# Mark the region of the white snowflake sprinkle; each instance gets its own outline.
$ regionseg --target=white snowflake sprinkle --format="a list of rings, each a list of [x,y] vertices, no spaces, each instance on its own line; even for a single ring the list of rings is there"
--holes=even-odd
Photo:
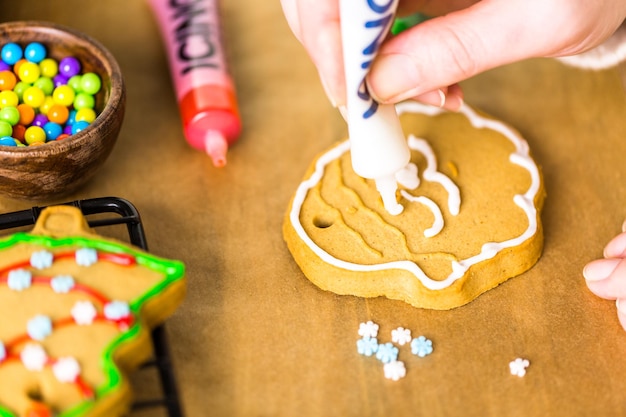
[[[511,374],[516,376],[521,377],[525,376],[526,372],[526,368],[528,367],[530,363],[527,359],[517,358],[515,360],[509,363],[509,366]]]
[[[26,369],[33,371],[42,371],[48,359],[47,355],[45,351],[41,345],[33,343],[28,343],[23,349],[20,354],[20,358]]]
[[[392,361],[384,365],[384,372],[385,378],[393,380],[393,381],[397,381],[402,378],[406,376],[406,369],[404,363],[401,361]]]
[[[402,327],[398,327],[398,328],[394,330],[393,329],[391,333],[393,342],[396,343],[401,346],[411,342],[412,338],[411,335],[411,331]]]
[[[72,357],[62,357],[57,360],[52,366],[52,370],[56,378],[61,382],[66,383],[70,383],[75,382],[80,373],[80,367],[76,359]]]
[[[32,253],[30,260],[30,265],[34,268],[38,269],[42,269],[47,268],[51,266],[53,262],[53,255],[51,252],[44,250]]]
[[[359,327],[358,334],[364,338],[364,339],[377,337],[378,333],[379,326],[373,322],[372,321],[368,321],[364,323],[361,323]]]
[[[123,301],[114,300],[104,305],[104,314],[107,319],[112,320],[120,320],[125,318],[130,315],[130,308],[127,302]]]
[[[97,311],[94,305],[89,301],[77,301],[71,310],[71,314],[75,321],[79,325],[90,325],[93,321],[97,315]]]
[[[98,255],[96,250],[92,248],[79,248],[75,253],[75,260],[78,265],[87,267],[95,264],[98,260]]]

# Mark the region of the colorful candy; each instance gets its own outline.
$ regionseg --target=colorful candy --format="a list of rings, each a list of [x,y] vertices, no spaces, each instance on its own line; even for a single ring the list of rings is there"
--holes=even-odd
[[[46,46],[38,42],[32,42],[24,46],[11,42],[0,47],[0,146],[32,146],[66,138],[83,130],[96,119],[95,96],[102,88],[102,82],[99,76],[93,72],[81,73],[82,64],[75,56],[68,56],[58,61],[48,56]]]
[[[3,61],[9,65],[13,65],[17,63],[22,58],[23,54],[22,48],[18,44],[14,43],[8,43],[2,47],[0,55]]]
[[[11,125],[7,122],[2,120],[1,122],[0,120],[0,137],[11,136],[13,129]]]
[[[47,52],[45,47],[40,43],[36,42],[32,42],[25,48],[24,53],[24,57],[29,61],[37,64],[41,62],[46,56]]]
[[[12,71],[8,70],[2,70],[4,71],[0,71],[0,90],[4,91],[8,90],[12,90],[15,86],[17,82],[17,78],[16,76]]]

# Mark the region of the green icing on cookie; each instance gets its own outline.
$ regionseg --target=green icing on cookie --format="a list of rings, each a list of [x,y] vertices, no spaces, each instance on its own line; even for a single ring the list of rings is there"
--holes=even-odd
[[[123,244],[86,237],[75,237],[55,238],[19,232],[0,240],[0,250],[10,248],[17,244],[22,243],[41,246],[45,248],[54,249],[66,247],[92,248],[102,252],[131,255],[135,258],[136,264],[163,275],[163,279],[134,300],[129,301],[130,309],[134,317],[138,318],[142,306],[149,300],[157,295],[171,284],[184,278],[185,268],[182,262],[161,258]],[[113,360],[114,353],[119,346],[138,337],[142,330],[141,320],[133,320],[132,325],[112,341],[102,354],[102,370],[105,376],[105,381],[102,385],[95,388],[96,398],[106,397],[110,393],[119,387],[122,380],[122,374]],[[74,407],[57,415],[57,417],[77,417],[83,415],[94,407],[94,399],[86,399]],[[0,417],[18,417],[16,414],[0,405]]]

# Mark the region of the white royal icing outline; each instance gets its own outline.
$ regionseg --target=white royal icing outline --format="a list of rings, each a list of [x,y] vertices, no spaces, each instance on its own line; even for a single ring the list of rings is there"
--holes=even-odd
[[[448,192],[448,211],[454,216],[459,214],[461,202],[460,191],[457,185],[447,176],[437,170],[437,163],[435,154],[430,145],[425,139],[416,138],[413,134],[409,134],[408,141],[410,148],[423,154],[427,161],[427,165],[422,175],[423,175],[424,179],[430,182],[434,182],[440,184]]]
[[[289,217],[293,227],[300,238],[319,257],[325,262],[339,268],[358,272],[362,272],[401,269],[413,274],[425,287],[431,290],[441,290],[447,288],[463,276],[471,266],[493,257],[505,248],[517,246],[533,236],[537,230],[537,210],[534,204],[534,199],[539,191],[540,183],[540,177],[538,168],[530,156],[527,142],[510,128],[498,120],[485,118],[479,115],[465,103],[458,112],[466,116],[474,128],[486,128],[500,133],[510,140],[515,147],[515,151],[510,156],[511,163],[518,165],[527,170],[531,177],[531,184],[528,190],[523,194],[514,195],[513,201],[526,213],[529,226],[521,235],[502,242],[488,242],[483,245],[480,253],[464,260],[452,261],[452,273],[443,280],[439,281],[430,278],[413,262],[407,260],[368,265],[363,265],[345,261],[334,257],[319,247],[306,233],[299,219],[300,210],[308,191],[316,185],[322,178],[326,166],[351,148],[348,140],[331,149],[318,158],[314,171],[311,176],[300,184],[295,193]],[[398,115],[407,112],[420,113],[430,116],[434,116],[447,111],[436,107],[424,105],[417,102],[407,101],[397,105]]]

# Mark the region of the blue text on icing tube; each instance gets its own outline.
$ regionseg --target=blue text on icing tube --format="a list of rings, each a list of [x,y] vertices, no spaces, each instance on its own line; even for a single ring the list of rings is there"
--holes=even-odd
[[[365,60],[361,64],[361,69],[368,69],[371,64],[376,53],[392,21],[394,12],[391,8],[395,0],[390,0],[385,4],[378,4],[373,0],[366,0],[368,7],[380,17],[364,22],[365,29],[374,29],[379,28],[379,32],[374,39],[362,52]],[[378,107],[378,103],[372,99],[366,87],[364,78],[357,93],[358,97],[362,100],[370,103],[369,108],[363,113],[362,118],[367,119],[376,113]]]

